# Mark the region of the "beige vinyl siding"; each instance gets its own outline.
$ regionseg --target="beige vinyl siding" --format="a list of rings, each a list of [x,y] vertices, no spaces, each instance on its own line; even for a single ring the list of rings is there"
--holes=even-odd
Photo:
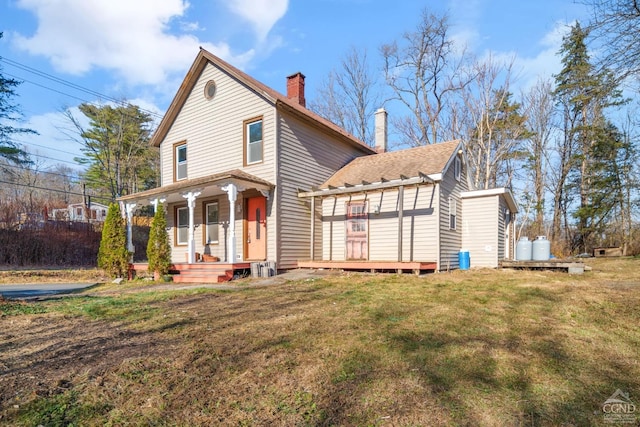
[[[297,266],[297,261],[310,258],[310,199],[297,197],[298,189],[307,191],[325,181],[336,171],[355,157],[363,154],[350,145],[336,140],[332,137],[326,135],[289,114],[282,112],[279,116],[279,156],[277,186],[278,220],[278,268],[293,268]],[[323,228],[317,222],[315,241],[321,240]]]
[[[346,256],[345,228],[346,224],[346,215],[345,204],[346,198],[329,197],[322,200],[322,259],[328,261],[345,260]]]
[[[439,185],[439,211],[440,225],[439,229],[440,235],[440,259],[439,270],[446,270],[459,267],[458,262],[458,255],[461,248],[462,250],[462,235],[461,226],[463,219],[461,193],[469,188],[466,179],[466,165],[462,162],[461,177],[460,181],[455,179],[454,172],[453,161],[451,161],[448,168],[443,175],[442,180]],[[457,225],[455,230],[450,230],[449,205],[449,197],[451,197],[457,202],[456,217],[456,221]]]
[[[243,169],[247,172],[271,182],[275,182],[275,171],[273,167],[275,156],[276,115],[273,104],[220,70],[208,64],[205,68],[185,102],[161,145],[162,163],[162,184],[166,185],[173,182],[173,144],[182,141],[187,142],[187,178],[196,178],[234,169]],[[263,162],[245,167],[243,162],[244,144],[244,120],[263,116]],[[204,88],[208,80],[215,80],[217,87],[216,96],[211,100],[207,100],[204,95]]]
[[[368,252],[370,261],[397,261],[399,248],[398,243],[399,231],[399,189],[394,189],[358,195],[326,198],[323,202],[323,231],[324,237],[323,260],[345,260],[346,254],[345,216],[347,203],[365,200],[368,202]],[[438,222],[434,207],[434,185],[408,187],[404,188],[402,261],[436,261],[437,249],[436,239]],[[379,213],[376,213],[376,205],[380,207]]]
[[[487,197],[465,198],[462,202],[462,210],[464,214],[464,218],[461,223],[463,230],[463,245],[470,253],[470,263],[471,267],[497,267],[499,247],[498,228],[498,222],[496,215],[498,208],[498,196]]]
[[[374,261],[394,261],[398,259],[398,230],[399,222],[398,218],[399,198],[399,190],[395,188],[381,192],[368,194],[369,202],[369,260]],[[380,205],[380,214],[374,213],[375,205]]]

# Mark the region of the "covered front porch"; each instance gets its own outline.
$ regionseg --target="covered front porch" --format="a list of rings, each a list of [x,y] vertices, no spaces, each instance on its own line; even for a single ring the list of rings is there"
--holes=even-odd
[[[161,203],[166,207],[167,228],[172,251],[171,256],[173,274],[189,281],[216,281],[224,277],[229,278],[250,267],[251,261],[263,261],[267,259],[267,224],[272,206],[272,184],[262,179],[237,170],[181,181],[154,189],[121,197],[119,200],[126,214],[128,246],[130,252],[146,251],[146,248],[133,248],[131,226],[134,212],[142,206],[152,205],[156,208]],[[146,264],[132,264],[132,274],[146,269]]]

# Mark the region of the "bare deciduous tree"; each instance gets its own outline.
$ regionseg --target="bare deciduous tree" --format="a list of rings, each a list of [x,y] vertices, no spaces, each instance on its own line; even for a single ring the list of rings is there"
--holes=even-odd
[[[619,77],[624,78],[630,75],[640,75],[640,3],[636,0],[583,0],[582,3],[591,7],[592,18],[588,28],[593,38],[600,43],[602,55],[602,66],[616,73]]]
[[[527,187],[523,192],[531,194],[534,216],[532,227],[533,234],[538,235],[544,234],[545,208],[545,197],[548,167],[549,162],[548,151],[552,137],[557,128],[554,122],[556,113],[555,104],[553,97],[553,87],[550,80],[540,80],[527,92],[523,94],[523,103],[527,126],[531,133],[525,142],[526,159],[525,163],[526,169],[525,180]],[[528,187],[530,182],[534,187]]]
[[[309,108],[324,117],[338,125],[372,147],[374,143],[372,122],[375,110],[380,106],[380,97],[377,91],[378,82],[371,70],[368,59],[366,50],[359,51],[353,46],[343,58],[339,69],[331,71],[329,75],[322,83],[318,91],[317,99],[309,103]]]
[[[454,43],[448,33],[449,27],[447,15],[439,16],[424,11],[420,23],[415,31],[404,33],[401,43],[396,41],[382,46],[381,51],[384,61],[385,80],[393,92],[392,99],[401,102],[410,112],[408,116],[392,119],[392,123],[402,136],[404,145],[417,146],[435,143],[450,138],[453,132],[445,125],[448,121],[445,117],[449,103],[454,94],[460,92],[469,81],[463,72],[464,53],[456,52]]]
[[[515,169],[513,162],[521,158],[520,143],[529,134],[525,125],[525,118],[520,112],[520,105],[511,100],[510,86],[513,61],[506,63],[498,63],[490,55],[487,59],[476,61],[473,66],[474,81],[465,88],[463,100],[466,113],[466,129],[463,133],[467,146],[467,154],[470,162],[473,183],[478,188],[488,189],[497,186],[510,186],[513,179]]]

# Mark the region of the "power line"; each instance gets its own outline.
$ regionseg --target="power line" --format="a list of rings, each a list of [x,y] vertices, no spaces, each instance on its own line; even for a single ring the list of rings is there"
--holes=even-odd
[[[13,141],[25,145],[32,145],[43,148],[49,150],[71,155],[76,156],[82,156],[79,154],[66,151],[38,144],[17,139],[14,138]]]
[[[94,199],[107,200],[111,202],[114,199],[105,197],[92,195],[86,195],[82,193],[78,193],[69,191],[50,188],[46,188],[37,186],[33,186],[26,184],[15,183],[7,181],[1,180],[0,179],[0,183],[2,183],[19,186],[34,189],[62,193],[70,195],[85,196],[90,197]]]
[[[21,63],[4,57],[0,57],[0,61],[5,62],[5,63],[14,67],[65,86],[88,94],[103,99],[110,101],[122,106],[126,106],[128,103],[123,101],[77,84]],[[34,82],[26,80],[22,77],[11,75],[13,77],[26,81],[30,83],[53,91],[63,95],[71,97],[84,102],[89,102],[70,94],[62,92]],[[139,110],[157,118],[161,118],[164,116],[156,112],[138,107]]]
[[[80,181],[72,181],[75,179],[80,179],[80,176],[74,176],[61,173],[39,170],[33,169],[20,166],[16,165],[6,164],[1,164],[0,168],[4,168],[7,167],[24,171],[31,172],[35,174],[44,174],[58,176],[63,177],[69,180],[73,184],[80,184]]]

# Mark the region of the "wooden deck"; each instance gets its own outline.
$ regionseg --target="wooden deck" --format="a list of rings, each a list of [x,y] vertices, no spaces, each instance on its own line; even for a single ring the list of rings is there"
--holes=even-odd
[[[205,262],[192,263],[194,264],[182,263],[176,263],[171,265],[169,272],[175,283],[220,283],[232,280],[234,276],[239,275],[246,276],[250,274],[251,268],[251,263],[241,263]],[[130,279],[140,275],[144,272],[146,276],[149,264],[143,263],[130,264],[129,277]]]
[[[551,260],[543,261],[527,261],[507,260],[503,260],[499,263],[501,268],[528,269],[564,270],[571,274],[583,274],[585,270],[588,271],[591,269],[582,262],[578,262],[562,260]]]
[[[435,272],[438,263],[433,262],[407,261],[409,262],[389,261],[314,261],[306,260],[304,261],[298,261],[298,268],[328,269],[335,269],[357,271],[364,271],[377,272],[392,271],[400,274],[404,272],[412,272],[415,274],[422,272]]]

